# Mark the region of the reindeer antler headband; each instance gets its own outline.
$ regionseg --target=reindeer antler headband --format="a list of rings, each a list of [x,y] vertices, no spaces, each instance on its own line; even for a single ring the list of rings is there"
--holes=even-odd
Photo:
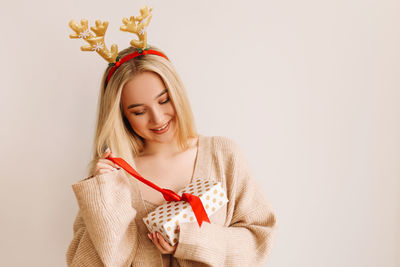
[[[100,20],[95,21],[96,26],[90,28],[95,34],[94,36],[88,29],[88,21],[83,18],[80,25],[72,19],[69,23],[70,28],[76,32],[70,35],[71,39],[79,38],[83,39],[89,43],[89,45],[81,46],[81,51],[95,51],[108,62],[112,66],[107,77],[107,84],[112,75],[120,65],[131,59],[142,55],[151,54],[161,56],[168,60],[168,58],[162,53],[158,51],[149,49],[147,45],[147,35],[146,28],[149,24],[152,17],[152,8],[148,9],[148,6],[143,6],[140,10],[140,16],[135,17],[131,16],[129,20],[124,17],[122,21],[124,25],[119,28],[123,31],[134,33],[138,36],[139,40],[131,40],[130,45],[138,49],[136,51],[121,58],[118,57],[118,47],[115,43],[111,46],[111,50],[107,49],[104,40],[105,33],[108,27],[108,22],[104,20],[103,24]]]

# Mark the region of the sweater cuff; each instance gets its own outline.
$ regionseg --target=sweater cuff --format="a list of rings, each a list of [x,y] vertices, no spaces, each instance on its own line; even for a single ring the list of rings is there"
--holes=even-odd
[[[221,240],[217,240],[213,238],[210,238],[210,236],[214,236],[216,238],[222,236],[217,234],[221,226],[204,222],[203,222],[201,227],[195,222],[189,222],[180,224],[180,229],[179,240],[178,245],[174,254],[174,257],[178,258],[187,259],[191,259],[195,255],[208,255],[212,258],[214,254],[217,257],[220,252],[221,246]]]
[[[123,182],[123,178],[118,175],[121,175],[121,171],[114,171],[107,173],[98,175],[91,178],[82,180],[72,185],[72,188],[76,196],[80,209],[84,210],[87,208],[93,209],[104,208],[104,201],[106,201],[104,194],[112,194],[118,192],[121,187],[121,182]]]
[[[100,186],[98,180],[101,176],[95,176],[94,178],[88,179],[83,180],[77,183],[72,185],[72,188],[74,192],[78,202],[80,209],[84,209],[83,210],[89,206],[91,207],[95,207],[98,205],[101,193],[100,192]]]

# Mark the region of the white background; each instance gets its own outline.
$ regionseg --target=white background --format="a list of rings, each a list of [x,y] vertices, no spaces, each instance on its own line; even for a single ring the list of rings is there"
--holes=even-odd
[[[69,39],[69,20],[87,18],[93,26],[95,18],[110,22],[105,44],[117,43],[122,50],[133,37],[119,30],[122,18],[137,14],[143,4],[154,6],[153,18],[148,31],[149,42],[163,49],[177,68],[187,89],[200,133],[204,135],[219,135],[231,137],[243,148],[254,173],[277,215],[278,225],[274,247],[266,266],[277,267],[295,266],[310,267],[360,266],[391,267],[400,266],[400,52],[400,2],[396,0],[342,0],[196,1],[65,1],[27,1],[2,2],[0,7],[1,47],[0,133],[1,147],[1,176],[0,197],[1,219],[0,246],[2,266],[65,266],[65,252],[72,238],[72,224],[78,209],[71,185],[86,176],[92,145],[100,79],[107,63],[95,53],[81,52],[82,41]]]

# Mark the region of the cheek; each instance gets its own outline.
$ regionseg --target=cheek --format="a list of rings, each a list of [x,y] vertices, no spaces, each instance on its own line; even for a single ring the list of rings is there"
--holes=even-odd
[[[135,132],[140,132],[146,127],[146,123],[143,117],[141,116],[136,117],[133,115],[129,117],[128,116],[128,120],[131,126]]]
[[[166,113],[170,114],[175,115],[175,110],[172,104],[170,103],[166,108]]]

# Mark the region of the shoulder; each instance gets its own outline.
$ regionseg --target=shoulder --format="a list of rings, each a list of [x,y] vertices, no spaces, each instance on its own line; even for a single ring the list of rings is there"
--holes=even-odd
[[[214,136],[210,138],[212,138],[214,147],[217,149],[228,150],[235,150],[240,149],[239,146],[236,141],[233,140],[227,137],[221,136]]]
[[[212,165],[211,163],[212,169],[211,173],[216,176],[214,177],[225,184],[225,188],[230,192],[235,191],[237,187],[242,188],[251,180],[252,173],[249,167],[247,159],[238,143],[230,138],[219,136],[211,136],[209,137],[205,137],[210,148],[211,159]]]
[[[220,157],[229,158],[233,156],[242,155],[242,151],[238,143],[232,139],[228,137],[220,136],[203,136],[201,137],[205,142],[207,147],[210,151],[211,152],[218,157]]]

